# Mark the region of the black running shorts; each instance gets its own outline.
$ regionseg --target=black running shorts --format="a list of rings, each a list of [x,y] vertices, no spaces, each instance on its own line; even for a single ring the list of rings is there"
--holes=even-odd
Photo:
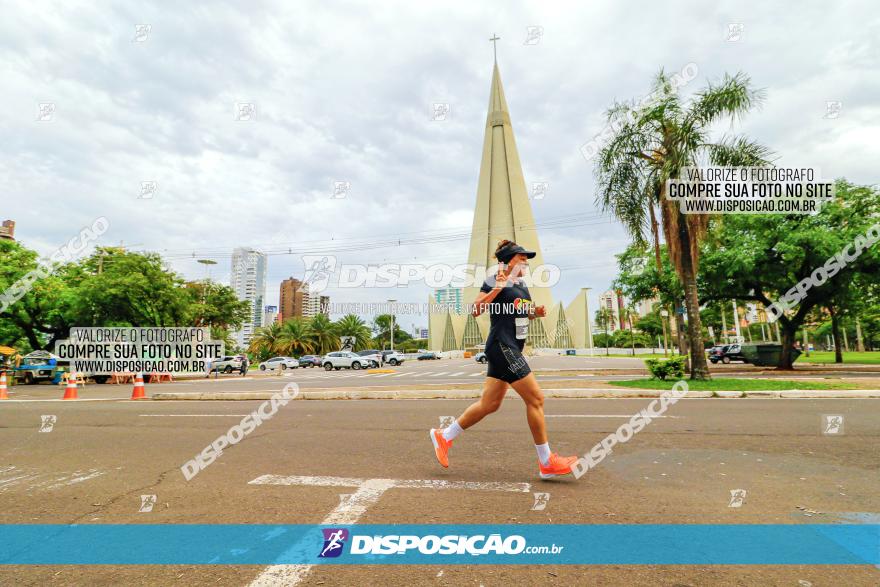
[[[487,376],[505,381],[505,382],[512,383],[525,377],[531,373],[530,367],[519,349],[514,347],[510,347],[499,341],[486,348],[485,352],[488,360],[488,365]]]

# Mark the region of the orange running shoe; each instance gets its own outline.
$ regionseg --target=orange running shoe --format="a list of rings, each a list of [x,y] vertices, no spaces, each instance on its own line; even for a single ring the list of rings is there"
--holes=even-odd
[[[562,457],[555,453],[552,453],[546,466],[539,461],[539,471],[541,479],[549,479],[559,475],[570,474],[572,465],[576,462],[578,457],[574,456],[570,457]]]
[[[435,454],[439,462],[444,468],[448,468],[448,453],[449,449],[452,445],[453,441],[448,441],[443,437],[441,429],[432,429],[430,431],[431,440],[435,450]]]

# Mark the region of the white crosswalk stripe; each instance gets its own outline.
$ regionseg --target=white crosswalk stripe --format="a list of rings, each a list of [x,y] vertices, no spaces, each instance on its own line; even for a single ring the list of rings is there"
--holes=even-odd
[[[443,376],[447,374],[446,372],[439,372],[431,376],[434,377],[438,377]]]

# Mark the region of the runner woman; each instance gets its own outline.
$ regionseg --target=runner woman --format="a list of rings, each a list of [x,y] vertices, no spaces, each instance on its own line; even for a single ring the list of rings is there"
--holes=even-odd
[[[546,315],[545,307],[533,305],[529,291],[520,278],[530,258],[535,257],[535,252],[529,251],[509,240],[501,240],[494,254],[499,262],[498,273],[485,281],[474,303],[474,317],[486,311],[490,314],[490,331],[484,348],[488,361],[488,370],[481,399],[473,403],[447,429],[430,429],[430,437],[438,460],[443,467],[448,467],[448,453],[454,439],[460,434],[500,407],[510,385],[525,401],[527,419],[538,455],[540,477],[544,479],[571,473],[571,466],[578,457],[562,457],[550,451],[543,410],[544,396],[522,353],[528,331],[529,320]]]

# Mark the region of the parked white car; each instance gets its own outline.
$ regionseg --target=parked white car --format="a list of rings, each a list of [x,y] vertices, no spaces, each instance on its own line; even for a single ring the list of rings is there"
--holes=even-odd
[[[356,370],[369,368],[373,360],[368,357],[363,357],[353,352],[346,351],[330,352],[322,358],[322,364],[325,370],[329,371],[334,369],[338,370],[342,368],[348,368]]]
[[[385,362],[393,366],[399,365],[403,363],[405,359],[403,355],[393,350],[386,350],[381,352],[384,357],[384,362]]]
[[[299,361],[291,357],[281,356],[271,358],[259,364],[260,371],[281,369],[282,370],[291,369],[295,369],[299,367]]]

